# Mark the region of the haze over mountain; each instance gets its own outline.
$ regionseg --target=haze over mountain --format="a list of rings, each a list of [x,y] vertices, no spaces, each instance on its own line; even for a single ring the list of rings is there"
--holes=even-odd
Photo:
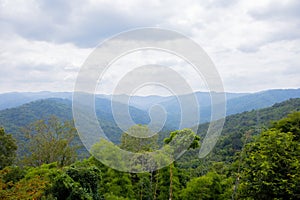
[[[7,131],[14,134],[20,132],[20,128],[29,124],[36,120],[45,118],[51,115],[55,115],[64,120],[72,120],[72,102],[71,100],[72,94],[68,92],[64,93],[40,92],[38,93],[14,93],[0,94],[0,121],[0,125],[5,127]],[[163,107],[167,113],[165,125],[162,130],[171,130],[178,129],[180,122],[180,105],[176,97],[172,96],[167,97],[157,96],[142,97],[140,96],[135,96],[130,98],[129,104],[129,112],[134,122],[140,124],[149,124],[150,118],[148,112],[151,107],[155,105],[159,105]],[[227,99],[227,115],[239,113],[246,111],[250,111],[254,109],[264,108],[291,98],[300,98],[300,89],[286,89],[284,90],[270,90],[251,94],[239,93],[226,93]],[[96,113],[102,127],[106,133],[109,133],[109,138],[114,142],[119,142],[122,131],[115,122],[111,105],[111,96],[99,95],[96,99]],[[210,114],[211,106],[209,93],[203,92],[199,92],[195,94],[200,106],[200,123],[206,122],[210,121]],[[116,109],[117,110],[128,106],[124,100],[128,97],[122,95],[114,97]],[[189,127],[196,125],[193,119],[186,119],[187,123],[182,126]],[[190,111],[195,110],[195,108],[189,107]],[[188,98],[189,94],[181,97]],[[9,108],[16,105],[18,107]]]
[[[20,137],[21,128],[28,125],[33,122],[37,120],[44,119],[52,115],[56,116],[62,120],[72,120],[73,117],[72,112],[72,104],[71,100],[67,99],[55,98],[49,98],[31,102],[14,108],[6,109],[0,111],[0,126],[5,127],[6,131],[17,135]],[[99,120],[100,125],[105,132],[109,132],[108,136],[112,141],[117,142],[119,141],[119,137],[122,132],[118,127],[114,121],[113,118],[110,101],[106,99],[97,98],[95,103],[96,107],[96,114]],[[150,120],[146,112],[130,106],[129,108],[130,112],[132,118],[135,123],[144,124],[148,124]],[[124,105],[116,103],[117,108]]]
[[[236,110],[232,112],[235,113],[240,112],[247,108],[251,109],[265,107],[271,105],[276,102],[280,102],[289,98],[296,98],[300,96],[300,89],[276,89],[272,90],[261,91],[254,93],[231,93],[227,92],[225,93],[229,110]],[[0,110],[8,108],[12,108],[33,101],[41,99],[54,98],[72,99],[72,92],[55,92],[43,91],[41,92],[16,92],[6,93],[0,94]],[[124,104],[128,104],[127,100],[129,99],[129,104],[135,107],[146,111],[154,105],[161,105],[166,106],[171,108],[178,107],[178,97],[174,96],[158,96],[154,95],[144,96],[136,96],[118,95],[114,95],[113,100]],[[179,96],[182,98],[188,98],[194,94],[200,107],[210,106],[211,102],[211,97],[209,92],[194,92],[196,93]],[[96,97],[112,100],[112,95],[105,95],[97,94]],[[228,114],[232,114],[231,112]]]

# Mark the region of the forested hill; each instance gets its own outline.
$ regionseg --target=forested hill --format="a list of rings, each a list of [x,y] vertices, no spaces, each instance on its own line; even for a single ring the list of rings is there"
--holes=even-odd
[[[270,126],[270,121],[278,120],[284,117],[289,113],[300,110],[300,99],[296,98],[275,104],[271,107],[258,110],[254,110],[233,115],[227,117],[221,137],[214,151],[214,157],[218,160],[226,160],[231,159],[235,152],[239,151],[242,147],[245,133],[250,130],[252,136],[258,133],[262,130]],[[0,111],[0,126],[3,126],[7,132],[12,134],[19,141],[24,140],[24,136],[20,129],[39,119],[44,119],[52,115],[56,116],[62,120],[72,120],[72,105],[70,100],[64,99],[53,98],[51,99],[39,100],[14,108],[7,109]],[[114,122],[112,114],[109,100],[97,98],[96,103],[96,110],[101,126],[113,142],[119,143],[122,132]],[[146,112],[133,107],[130,107],[132,117],[137,123],[146,124],[150,121]],[[208,123],[199,125],[198,134],[203,138],[207,131]],[[160,134],[160,140],[165,137],[170,133],[168,131]]]
[[[247,138],[248,142],[251,140],[252,136],[259,134],[262,131],[272,126],[272,121],[276,121],[281,119],[285,117],[289,114],[296,111],[300,111],[300,98],[295,98],[279,103],[277,103],[270,107],[262,109],[250,111],[232,115],[227,117],[224,125],[222,133],[213,151],[207,159],[210,159],[214,161],[232,161],[235,153],[240,151],[244,145],[246,134],[248,134]],[[186,165],[190,166],[194,159],[195,165],[200,161],[197,156],[198,150],[193,151],[189,152],[184,156],[182,157],[181,161],[183,161],[182,165]],[[202,139],[204,138],[209,124],[205,123],[198,126],[198,135],[200,135]]]
[[[273,104],[288,100],[288,99],[293,98],[300,98],[300,89],[278,89],[274,90],[269,90],[242,96],[238,98],[234,98],[229,100],[227,104],[227,115],[229,115],[239,113],[245,111],[251,111],[252,109],[256,109],[265,108],[273,105]]]
[[[14,165],[14,152],[17,147],[12,137],[6,134],[4,130],[0,128],[0,136],[5,145],[1,146],[6,148],[0,153],[5,153],[0,162],[0,199],[93,199],[97,200],[102,199],[153,199],[161,200],[170,199],[177,200],[206,199],[299,199],[300,168],[299,163],[300,159],[299,134],[300,112],[293,112],[300,110],[300,99],[292,99],[276,104],[269,108],[229,116],[225,124],[223,134],[212,154],[203,159],[198,158],[199,137],[195,137],[191,149],[178,160],[168,166],[154,171],[142,173],[123,173],[106,166],[93,157],[76,161],[75,151],[71,145],[64,146],[66,139],[53,139],[53,133],[46,130],[62,126],[64,131],[55,132],[54,136],[64,134],[68,140],[67,134],[70,130],[66,124],[55,123],[39,124],[48,128],[42,130],[36,137],[32,137],[27,146],[31,153],[24,157],[21,161]],[[123,133],[120,148],[144,153],[145,149],[152,151],[151,146],[145,139],[137,140]],[[181,136],[190,133],[196,136],[190,129],[167,133],[164,145],[176,140],[182,142]],[[292,112],[288,117],[277,121],[273,129],[261,130],[271,125],[270,121],[283,117]],[[110,154],[114,148],[106,147],[103,155],[115,159],[115,153]],[[101,153],[103,149],[101,141],[93,147],[95,153]],[[202,124],[200,134],[205,135],[204,129],[207,124]],[[246,141],[244,135],[248,135],[247,145],[242,144]],[[31,114],[37,114],[41,110],[33,110]],[[148,128],[143,125],[135,128]],[[151,140],[151,144],[156,146],[155,141]],[[261,132],[254,139],[253,136],[259,132]],[[64,113],[57,112],[62,116],[63,118]],[[42,126],[34,126],[38,129]],[[65,105],[62,100],[61,106]],[[135,160],[139,162],[138,156]]]
[[[12,134],[17,140],[22,140],[24,136],[21,134],[20,128],[24,127],[37,120],[44,119],[52,115],[56,116],[63,121],[73,119],[72,112],[72,104],[70,100],[66,99],[54,98],[39,100],[25,104],[19,107],[2,110],[0,112],[0,127],[3,126],[7,132]],[[120,136],[122,132],[114,122],[111,107],[111,102],[106,99],[97,98],[95,104],[97,117],[101,126],[106,133],[109,133],[108,136],[113,142],[119,142]],[[129,110],[133,119],[136,123],[145,124],[149,123],[149,118],[146,112],[133,107],[129,107]],[[119,103],[116,103],[116,107],[121,106],[125,106]]]
[[[227,98],[226,107],[226,116],[234,114],[241,113],[245,111],[250,111],[253,109],[259,109],[269,107],[276,103],[282,102],[287,100],[291,98],[300,98],[300,89],[277,89],[275,90],[270,90],[238,96],[228,93],[226,93]],[[211,115],[211,97],[207,94],[202,93],[198,93],[197,99],[198,99],[200,118],[200,123],[204,123],[210,121]],[[175,124],[179,124],[180,118],[180,106],[179,102],[175,99],[167,101],[160,103],[164,107],[168,114],[168,119],[166,123],[175,125],[175,129],[177,128]],[[192,126],[197,125],[193,121],[193,119],[189,119],[187,125]],[[187,105],[189,111],[193,111],[196,109]],[[192,98],[191,95],[187,96],[183,96],[183,98]]]
[[[24,104],[43,99],[55,98],[72,99],[72,93],[68,92],[49,92],[43,91],[45,92],[15,92],[0,94],[0,110],[6,109],[8,108],[12,108],[23,105]]]

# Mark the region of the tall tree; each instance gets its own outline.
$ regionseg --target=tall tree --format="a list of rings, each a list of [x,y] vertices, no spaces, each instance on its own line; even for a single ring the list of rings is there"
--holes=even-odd
[[[300,199],[300,147],[298,133],[299,135],[299,129],[300,113],[295,113],[290,115],[285,119],[278,121],[273,128],[263,132],[257,137],[255,141],[246,146],[246,155],[242,165],[242,172],[240,190],[241,197],[246,197],[252,199]]]
[[[33,166],[39,166],[45,163],[57,162],[59,166],[65,166],[71,164],[75,159],[77,154],[76,151],[79,146],[75,144],[74,140],[76,135],[76,130],[72,123],[67,121],[61,122],[57,117],[53,116],[45,120],[39,120],[33,123],[27,128],[24,129],[24,131],[27,135],[30,141],[27,143],[27,147],[29,154],[24,160],[26,164]]]
[[[200,141],[200,137],[194,133],[191,129],[185,129],[181,130],[177,130],[170,133],[170,137],[165,139],[164,143],[168,145],[169,143],[177,147],[173,149],[173,153],[175,158],[185,152],[185,150],[198,148],[200,146],[199,141]],[[179,185],[178,177],[176,176],[177,174],[177,170],[174,164],[173,162],[169,167],[169,200],[176,199],[178,198],[173,194],[173,190],[176,188],[177,190],[177,185]]]
[[[0,126],[0,170],[7,166],[11,165],[14,161],[15,160],[17,147],[15,139],[10,134],[6,134],[3,127],[2,129]]]
[[[153,135],[153,134],[147,126],[143,125],[135,125],[130,128],[124,133],[122,135],[120,147],[121,148],[128,151],[138,153],[148,152],[152,152],[158,148],[157,140],[158,138],[157,134]],[[152,188],[153,175],[153,171],[150,171],[150,173],[131,174],[131,180],[134,185],[135,198],[140,200],[145,199],[152,199],[153,187]],[[144,160],[141,155],[136,155],[131,158],[131,162],[135,163],[135,165],[143,167],[145,163],[143,163]],[[155,167],[150,164],[148,162],[147,169],[151,170],[151,169]]]

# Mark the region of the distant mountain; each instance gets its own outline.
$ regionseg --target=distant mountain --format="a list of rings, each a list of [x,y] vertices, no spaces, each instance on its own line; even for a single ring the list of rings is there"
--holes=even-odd
[[[132,97],[125,95],[115,95],[114,97],[113,95],[113,100],[124,104],[128,104],[135,107],[143,110],[148,111],[152,106],[157,105],[163,102],[167,102],[175,99],[176,101],[176,97],[174,96],[159,96],[155,95],[145,96],[130,96]],[[112,99],[112,96],[106,96],[106,98]]]
[[[242,94],[226,93],[226,97],[227,101],[226,104],[226,116],[256,109],[265,108],[271,106],[276,103],[282,102],[291,98],[300,98],[300,89],[285,89],[283,90],[271,90],[250,94]],[[167,124],[172,125],[176,129],[180,121],[180,103],[176,100],[172,100],[168,101],[165,101],[159,104],[164,107],[168,114],[168,119]],[[210,121],[211,115],[211,106],[210,97],[208,93],[198,93],[197,96],[199,107],[200,119],[200,123],[202,123]],[[197,125],[190,119],[188,124],[184,125],[187,127]],[[191,112],[195,112],[195,107],[190,107],[192,108],[186,108]],[[183,98],[189,98],[189,96],[183,96]]]
[[[101,110],[101,114],[98,116],[103,116],[102,121],[114,121],[113,116],[111,113],[111,106],[112,100],[121,108],[129,104],[130,108],[130,113],[135,122],[149,122],[149,118],[148,113],[153,106],[158,105],[165,111],[166,119],[164,130],[171,129],[171,130],[193,126],[199,123],[207,122],[211,120],[211,94],[207,92],[197,92],[192,94],[182,95],[178,97],[174,96],[135,96],[129,97],[125,95],[117,95],[113,96],[109,95],[96,95],[98,104],[97,107]],[[227,101],[226,114],[227,116],[233,114],[244,112],[267,107],[279,102],[285,101],[290,98],[300,98],[300,89],[279,89],[277,90],[270,90],[254,93],[225,93]],[[63,98],[70,101],[72,98],[72,93],[68,92],[61,93],[43,92],[36,93],[12,93],[0,94],[0,110],[17,106],[39,99],[56,98]],[[181,106],[179,100],[183,100],[185,102],[184,107],[189,114],[182,121],[181,116]],[[158,116],[161,122],[164,114],[160,110],[152,111],[152,116]],[[196,110],[194,105],[188,101],[191,97],[195,97],[200,109]],[[200,121],[195,120],[192,114],[196,114],[198,111]],[[128,119],[125,116],[124,119]]]
[[[18,92],[6,93],[0,94],[0,110],[16,107],[30,102],[42,99],[55,98],[72,99],[72,92],[52,92],[44,91],[42,92]],[[158,96],[154,95],[146,96],[133,96],[129,97],[126,95],[115,95],[113,100],[124,104],[128,104],[127,98],[129,100],[129,104],[135,107],[146,111],[154,105],[159,104],[163,104],[164,102],[168,102],[172,104],[176,104],[177,98],[176,96]],[[210,101],[210,94],[206,92],[197,92],[194,93],[199,102],[203,105],[209,105]],[[226,93],[228,99],[244,96],[249,93]],[[112,96],[110,95],[105,95],[97,94],[96,97],[99,98],[111,100]],[[183,98],[187,98],[187,96],[192,96],[191,95],[182,95]]]
[[[231,94],[227,103],[227,114],[241,112],[238,114],[227,116],[221,139],[218,144],[218,148],[229,148],[233,152],[237,151],[242,145],[241,141],[243,135],[246,131],[251,129],[254,135],[262,129],[268,126],[270,120],[277,120],[285,116],[292,111],[300,110],[300,99],[293,99],[279,103],[280,101],[294,97],[300,97],[300,88],[293,90],[274,90],[251,94]],[[20,141],[24,140],[24,136],[19,128],[26,126],[35,121],[41,119],[54,115],[63,120],[72,120],[72,104],[69,93],[56,95],[64,95],[68,98],[52,98],[39,100],[28,103],[12,108],[0,110],[0,126],[3,126],[7,132],[13,134],[16,139]],[[106,95],[106,98],[96,98],[95,103],[97,117],[102,128],[111,141],[118,144],[120,141],[120,136],[122,132],[115,122],[111,106],[111,101]],[[172,97],[163,97],[153,96],[152,101],[147,102],[148,107],[152,102],[162,105],[167,112],[168,119],[163,130],[168,134],[170,130],[177,129],[180,118],[179,106],[174,103]],[[147,124],[151,121],[146,110],[142,110],[129,105],[129,111],[134,122],[140,124]],[[198,93],[198,101],[206,102],[208,105],[200,107],[201,117],[209,121],[210,106],[208,102],[209,97],[207,93],[202,94]],[[207,124],[204,124],[199,127],[199,134],[203,136],[206,132]],[[114,102],[117,110],[128,106],[119,102]],[[136,97],[135,103],[144,101],[148,97]],[[269,108],[253,110],[262,107],[266,107],[269,105],[274,105]],[[192,113],[194,108],[190,107]]]
[[[191,113],[192,114],[186,116],[189,118],[190,116],[190,119],[186,119],[184,123],[181,125],[184,127],[190,127],[195,125],[199,122],[201,123],[205,122],[210,121],[211,115],[211,94],[207,92],[198,92],[193,94],[183,95],[178,98],[174,98],[170,100],[159,103],[166,111],[168,116],[167,123],[166,121],[167,127],[172,127],[177,130],[179,126],[180,128],[181,114],[181,106],[180,101],[184,102],[188,102],[183,106],[185,106],[184,108],[187,113]],[[245,93],[225,93],[226,99],[228,102],[232,99],[238,99],[249,94]],[[189,101],[195,98],[198,104],[199,110],[195,109],[194,104],[189,104]],[[199,117],[199,121],[194,121],[192,113],[194,113],[195,115],[195,112],[198,112],[200,116]]]
[[[181,117],[181,107],[179,100],[186,102],[190,99],[196,97],[199,107],[200,119],[200,123],[202,123],[210,121],[211,115],[211,98],[210,93],[206,92],[197,92],[193,94],[182,95],[177,98],[176,96],[160,97],[162,96],[151,96],[141,97],[137,96],[129,97],[125,95],[119,95],[114,97],[114,100],[124,103],[124,104],[129,102],[125,101],[130,98],[129,104],[133,106],[141,109],[147,111],[154,105],[159,105],[165,109],[167,116],[166,127],[173,129],[177,129],[180,127]],[[270,90],[254,93],[225,93],[227,102],[226,109],[226,116],[246,111],[250,111],[254,109],[266,108],[276,103],[282,102],[291,98],[300,98],[300,89],[278,89],[274,90]],[[187,123],[182,126],[187,127],[195,125],[196,122],[192,120],[192,115],[190,115],[191,119],[186,119]],[[193,105],[186,104],[185,106],[186,110],[190,113],[196,112],[196,111]]]
[[[46,91],[42,92],[16,92],[0,94],[0,110],[16,107],[34,101],[42,99],[53,98],[58,98],[71,99],[72,97],[72,93],[68,92],[49,92]]]
[[[51,98],[49,99],[39,100],[22,105],[14,108],[6,109],[0,111],[0,126],[3,126],[7,132],[12,134],[19,140],[23,140],[24,136],[21,133],[20,128],[26,126],[35,121],[40,119],[44,119],[52,115],[58,116],[61,120],[73,120],[72,111],[72,102],[68,99]],[[113,115],[111,109],[111,103],[108,99],[96,98],[95,104],[97,117],[101,126],[104,131],[112,141],[118,143],[122,132],[115,123],[113,119]],[[148,124],[150,120],[146,112],[133,107],[129,107],[130,114],[135,122],[141,124]],[[116,103],[116,107],[123,107],[122,103]]]
[[[239,113],[246,111],[249,111],[253,109],[258,109],[268,107],[276,103],[278,103],[287,100],[291,98],[300,98],[300,89],[277,89],[275,90],[269,90],[251,94],[243,96],[238,98],[230,99],[227,103],[227,115],[229,115]]]
[[[143,110],[147,110],[153,106],[156,105],[161,105],[165,107],[169,107],[171,111],[173,106],[176,110],[179,108],[178,99],[185,99],[196,98],[200,106],[209,106],[211,102],[210,92],[194,92],[196,93],[176,96],[158,96],[154,95],[146,96],[133,96],[129,97],[126,95],[116,95],[113,97],[115,102],[116,101],[121,102],[121,103],[128,104],[128,98],[129,100],[129,105],[136,107]],[[244,96],[250,94],[248,93],[225,93],[227,100]],[[111,96],[106,96],[106,98],[111,98]]]

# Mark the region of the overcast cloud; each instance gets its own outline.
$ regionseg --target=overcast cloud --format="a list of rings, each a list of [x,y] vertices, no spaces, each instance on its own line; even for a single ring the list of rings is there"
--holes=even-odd
[[[224,83],[225,90],[233,92],[251,92],[276,88],[300,88],[300,0],[259,0],[255,1],[241,0],[201,0],[181,1],[171,0],[161,1],[117,0],[113,1],[79,0],[70,1],[46,0],[38,1],[28,0],[20,1],[0,0],[0,92],[23,91],[72,91],[80,67],[96,45],[105,39],[125,30],[143,27],[159,27],[177,31],[191,38],[201,45],[214,62]],[[202,82],[192,76],[185,63],[167,56],[161,56],[154,54],[158,58],[151,64],[161,64],[172,65],[184,76],[193,77],[188,80],[195,90],[205,89]],[[114,71],[102,82],[103,93],[109,93],[109,89],[105,89],[105,85],[110,86],[116,81]],[[150,64],[151,59],[145,59],[145,54],[136,54],[134,58],[138,64]],[[126,65],[133,65],[132,60],[123,63],[122,73],[126,73]]]

